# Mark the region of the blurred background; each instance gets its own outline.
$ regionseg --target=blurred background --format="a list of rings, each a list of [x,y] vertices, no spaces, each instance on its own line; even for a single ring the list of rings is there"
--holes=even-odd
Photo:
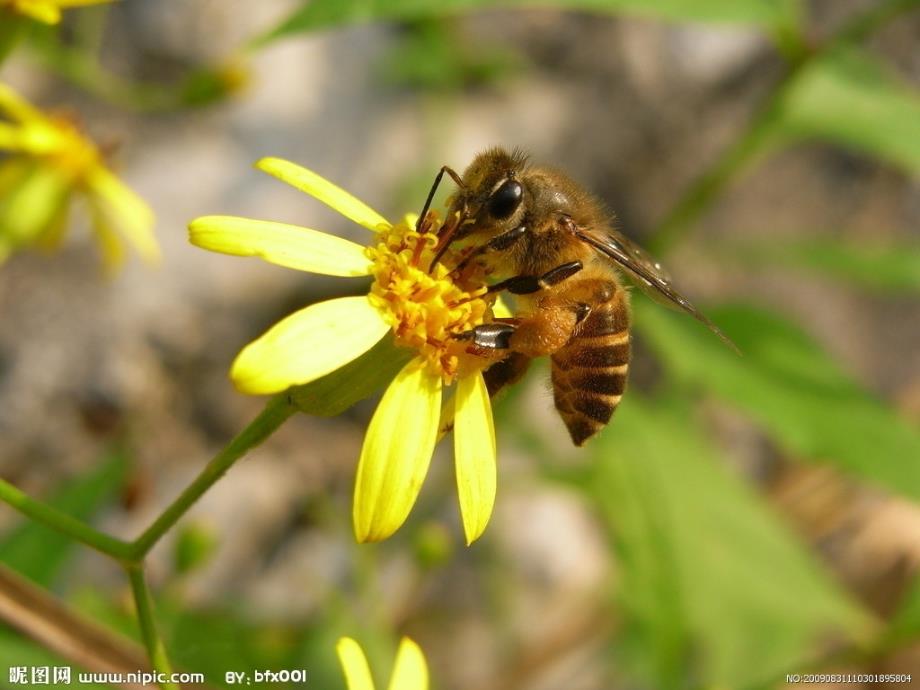
[[[226,670],[305,668],[311,688],[344,688],[333,646],[342,633],[361,640],[383,688],[397,640],[407,633],[426,651],[435,688],[488,690],[740,688],[783,688],[788,673],[903,673],[920,680],[920,67],[920,16],[916,2],[873,0],[550,1],[539,4],[420,0],[383,3],[270,0],[124,0],[118,4],[70,10],[58,27],[31,26],[0,68],[0,78],[44,110],[68,112],[108,155],[111,168],[152,206],[164,260],[154,269],[132,258],[118,276],[104,276],[84,209],[74,208],[66,243],[56,252],[16,251],[0,267],[0,476],[123,539],[136,537],[265,404],[234,392],[226,372],[239,349],[283,316],[313,301],[364,291],[360,281],[311,276],[252,260],[207,253],[186,243],[186,224],[201,214],[232,214],[301,224],[361,241],[363,232],[314,200],[251,168],[262,155],[282,156],[318,171],[392,218],[419,209],[436,170],[445,163],[460,169],[488,145],[521,146],[537,161],[563,168],[617,212],[620,228],[662,258],[679,286],[740,346],[739,358],[695,322],[636,295],[631,389],[607,430],[584,449],[574,449],[554,410],[545,366],[496,404],[500,485],[494,517],[483,539],[463,547],[450,449],[440,447],[410,521],[386,544],[357,546],[351,532],[351,498],[356,462],[374,398],[333,419],[298,415],[221,480],[151,554],[147,569],[166,646],[175,664],[221,687]],[[137,638],[128,585],[116,564],[4,509],[0,510],[0,561],[119,635]],[[0,630],[0,666],[65,663],[9,621]],[[907,687],[894,681],[846,687]]]

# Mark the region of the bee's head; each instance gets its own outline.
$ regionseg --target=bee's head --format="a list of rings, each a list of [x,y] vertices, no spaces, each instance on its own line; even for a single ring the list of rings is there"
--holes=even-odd
[[[523,217],[528,193],[521,178],[526,166],[526,156],[518,150],[510,153],[500,148],[492,148],[478,155],[462,174],[463,186],[449,198],[448,220],[458,219],[459,224],[453,236],[454,241],[477,234],[483,242],[519,225]]]

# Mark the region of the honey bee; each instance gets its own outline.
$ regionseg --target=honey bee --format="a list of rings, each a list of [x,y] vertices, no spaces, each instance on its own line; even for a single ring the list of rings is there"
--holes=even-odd
[[[561,172],[529,163],[523,152],[492,148],[478,155],[461,175],[446,166],[439,171],[419,220],[421,225],[443,174],[450,174],[459,189],[448,199],[448,217],[439,232],[436,262],[455,241],[468,247],[454,271],[460,271],[475,262],[492,275],[505,278],[489,286],[490,294],[506,291],[516,296],[515,317],[483,324],[460,336],[470,341],[470,351],[496,360],[484,373],[490,396],[522,377],[533,357],[550,356],[554,403],[576,446],[581,446],[609,422],[625,390],[630,358],[630,314],[628,294],[620,277],[624,274],[655,298],[690,314],[734,348],[726,336],[671,285],[670,279],[660,264],[613,227],[614,219],[601,203]]]

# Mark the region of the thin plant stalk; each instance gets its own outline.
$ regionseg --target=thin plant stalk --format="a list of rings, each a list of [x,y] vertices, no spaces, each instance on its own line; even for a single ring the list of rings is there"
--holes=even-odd
[[[151,665],[156,673],[168,679],[158,685],[165,690],[179,690],[179,686],[169,680],[173,671],[163,643],[156,628],[152,599],[144,576],[143,565],[135,563],[126,565],[125,569],[131,584],[139,626]]]
[[[120,561],[130,561],[131,544],[97,530],[83,522],[39,500],[32,498],[5,480],[0,479],[0,499],[27,517],[88,546],[97,551]]]
[[[297,410],[285,394],[271,400],[257,417],[216,456],[210,461],[198,476],[153,523],[129,546],[133,560],[140,561],[160,539],[214,483],[218,481],[236,461],[267,438]]]

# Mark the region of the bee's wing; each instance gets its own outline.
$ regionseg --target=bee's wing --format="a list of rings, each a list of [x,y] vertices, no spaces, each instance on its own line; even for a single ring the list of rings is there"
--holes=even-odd
[[[643,291],[656,301],[686,312],[705,325],[733,350],[739,352],[738,348],[723,332],[672,286],[670,277],[664,268],[644,250],[621,233],[611,228],[606,228],[600,232],[576,226],[574,232],[576,236],[618,264]]]

